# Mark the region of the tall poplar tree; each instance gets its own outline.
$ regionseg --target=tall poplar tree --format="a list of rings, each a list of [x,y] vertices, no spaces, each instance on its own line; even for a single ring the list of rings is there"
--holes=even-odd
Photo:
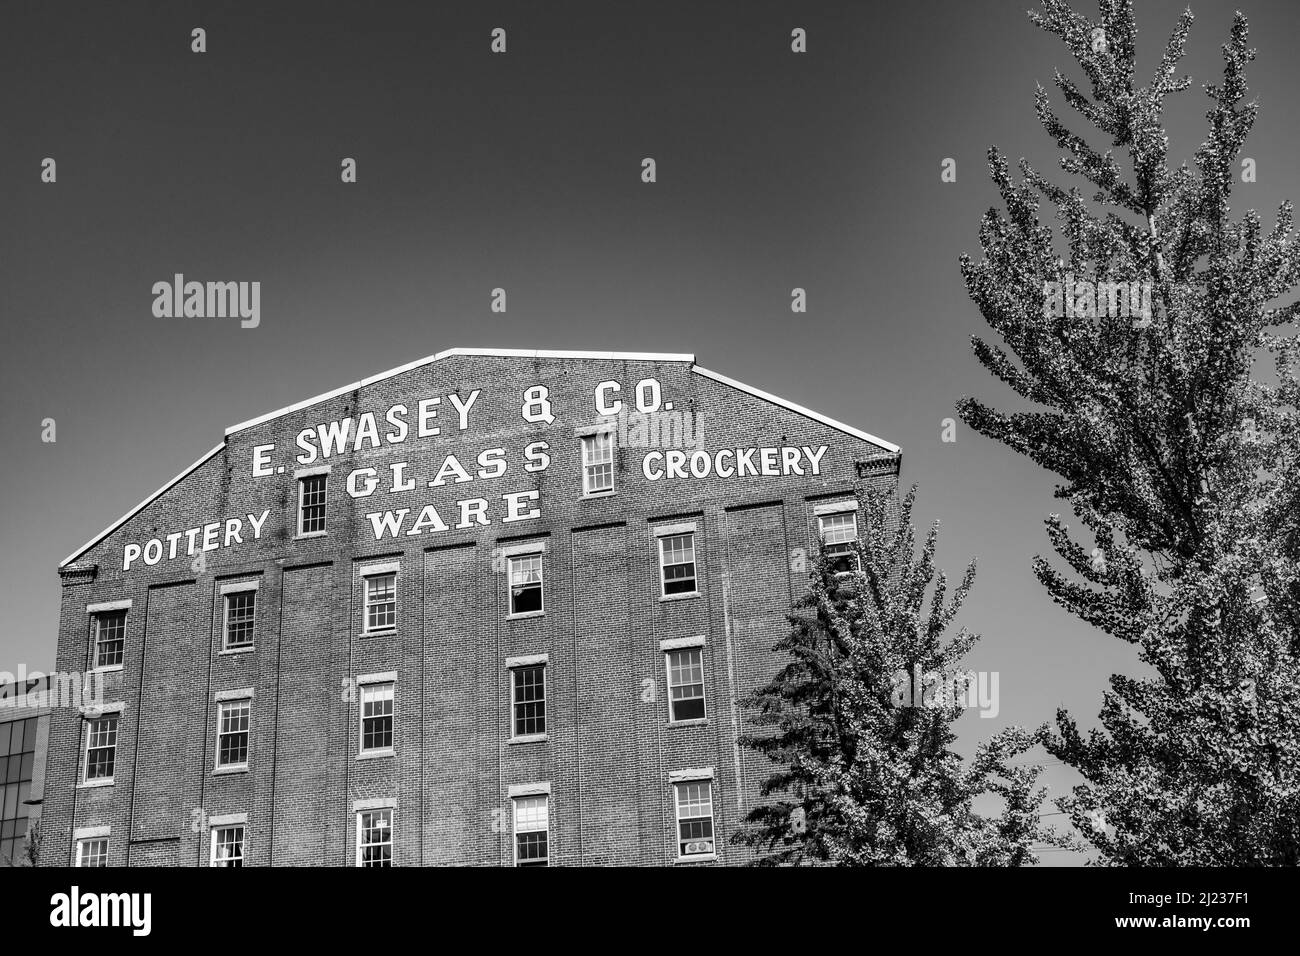
[[[1247,21],[1236,14],[1223,53],[1223,80],[1208,85],[1208,135],[1190,163],[1171,164],[1163,118],[1166,99],[1192,83],[1177,74],[1193,17],[1180,16],[1152,78],[1140,86],[1135,67],[1136,28],[1131,0],[1102,0],[1098,22],[1075,12],[1063,0],[1045,0],[1031,19],[1064,42],[1087,80],[1087,91],[1058,71],[1054,80],[1064,100],[1088,125],[1090,140],[1066,127],[1040,86],[1036,99],[1037,118],[1060,149],[1063,172],[1082,178],[1067,188],[1053,183],[1022,159],[1018,183],[995,148],[989,166],[1007,212],[988,211],[980,227],[981,262],[961,258],[967,291],[1002,344],[973,339],[976,358],[1028,404],[1025,410],[1002,413],[968,396],[957,405],[964,421],[1058,475],[1057,497],[1066,500],[1087,533],[1072,533],[1058,514],[1047,518],[1048,540],[1066,569],[1039,556],[1032,567],[1055,601],[1088,623],[1137,646],[1145,674],[1112,677],[1103,701],[1100,729],[1085,733],[1061,710],[1047,749],[1080,772],[1085,781],[1059,803],[1106,863],[1161,865],[1300,864],[1300,666],[1297,655],[1300,494],[1296,304],[1284,304],[1300,278],[1300,251],[1288,202],[1268,229],[1253,210],[1234,218],[1228,200],[1240,174],[1254,172],[1242,149],[1258,106],[1246,101]],[[1150,294],[1150,311],[1116,315],[1098,283],[1137,283]],[[1057,229],[1039,216],[1042,200],[1051,206]],[[1277,366],[1270,376],[1256,369],[1271,353]]]
[[[832,559],[821,557],[810,571],[810,591],[795,604],[790,633],[777,646],[790,660],[749,702],[752,730],[741,743],[773,760],[774,769],[760,789],[767,800],[751,811],[734,841],[756,848],[761,865],[1024,865],[1036,861],[1035,844],[1061,842],[1039,819],[1045,792],[1036,784],[1041,767],[1018,761],[1042,736],[1012,728],[984,742],[968,765],[949,747],[955,739],[951,726],[974,695],[960,676],[960,662],[978,638],[965,629],[946,634],[974,582],[973,562],[949,598],[946,578],[933,564],[938,527],[932,527],[918,554],[911,519],[915,488],[902,503],[900,516],[891,514],[889,494],[877,493],[862,500],[866,536],[853,547],[858,569],[846,571]],[[975,799],[988,795],[1002,805],[999,817],[975,812]]]

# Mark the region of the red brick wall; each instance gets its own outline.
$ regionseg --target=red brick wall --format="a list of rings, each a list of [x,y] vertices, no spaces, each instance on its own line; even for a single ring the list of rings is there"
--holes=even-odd
[[[794,549],[815,554],[814,505],[860,486],[854,462],[882,455],[880,447],[692,371],[687,363],[453,356],[230,435],[226,448],[76,560],[94,573],[65,573],[58,660],[61,671],[87,667],[89,603],[130,598],[124,667],[108,678],[108,700],[125,702],[113,787],[80,789],[81,720],[66,710],[53,715],[45,812],[45,863],[67,864],[75,827],[111,825],[110,862],[208,862],[206,816],[246,812],[248,864],[353,864],[355,799],[395,798],[395,863],[498,865],[512,862],[510,786],[549,781],[552,864],[670,864],[676,857],[671,771],[712,766],[719,863],[743,862],[745,852],[726,843],[765,773],[754,755],[735,747],[739,701],[771,676],[792,595],[803,587],[805,574],[791,567]],[[643,448],[619,448],[615,496],[583,500],[577,426],[596,424],[593,388],[602,380],[620,380],[627,403],[638,379],[659,379],[665,400],[702,418],[705,448],[827,444],[821,475],[647,482],[639,470]],[[295,436],[300,429],[363,412],[382,413],[401,400],[410,407],[408,440],[331,458],[327,537],[296,540]],[[454,526],[457,500],[484,496],[498,509],[501,493],[539,489],[542,518],[451,532],[375,541],[366,512],[410,507],[431,503]],[[122,572],[122,545],[270,508],[260,539],[208,552],[200,574],[185,556]],[[707,724],[670,727],[662,640],[705,635]],[[366,673],[396,671],[396,757],[358,761],[358,696],[347,683]],[[547,741],[511,744],[507,657],[547,653]],[[545,617],[510,621],[506,575],[493,567],[494,549],[521,540],[545,539]],[[249,687],[254,691],[249,773],[214,775],[217,692]],[[695,521],[698,598],[660,602],[656,526]],[[362,637],[362,564],[400,560],[397,632]],[[259,580],[255,652],[221,654],[222,583]],[[425,488],[446,455],[455,452],[472,474],[481,449],[504,446],[509,467],[505,477]],[[393,461],[406,461],[417,490],[353,500],[343,489],[349,470],[371,465],[384,477]],[[519,414],[526,387],[547,385],[556,422],[530,425]],[[254,479],[249,472],[253,446],[274,442],[283,474]],[[416,404],[443,395],[437,438],[416,438]],[[482,388],[463,436],[446,394]],[[551,464],[543,473],[522,471],[524,445],[547,440]],[[896,472],[887,469],[864,481],[893,485]]]

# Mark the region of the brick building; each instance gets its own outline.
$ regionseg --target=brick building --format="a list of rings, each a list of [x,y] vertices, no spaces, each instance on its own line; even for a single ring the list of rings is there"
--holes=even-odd
[[[738,863],[746,856],[727,841],[755,799],[764,767],[736,743],[744,717],[736,702],[772,675],[791,599],[805,584],[804,557],[857,533],[856,489],[898,480],[898,448],[870,435],[702,368],[688,355],[453,349],[232,427],[219,446],[63,562],[58,669],[103,672],[105,705],[99,714],[60,709],[52,716],[42,863],[49,864],[445,865]]]

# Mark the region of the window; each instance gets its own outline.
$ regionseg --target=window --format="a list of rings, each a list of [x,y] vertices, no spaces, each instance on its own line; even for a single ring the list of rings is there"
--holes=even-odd
[[[99,668],[118,667],[122,666],[125,631],[126,610],[113,611],[93,614],[94,646],[94,667]]]
[[[702,647],[693,647],[667,652],[668,681],[670,701],[670,721],[680,721],[700,719],[705,718],[705,703]]]
[[[392,809],[380,809],[357,812],[357,865],[363,867],[392,867],[393,836],[392,831]]]
[[[515,797],[513,801],[515,844],[515,865],[521,867],[548,866],[548,809],[549,795]]]
[[[510,615],[517,615],[543,612],[543,554],[536,553],[509,558],[510,596]]]
[[[225,594],[224,635],[224,650],[252,648],[254,642],[254,632],[256,589],[250,589]]]
[[[604,430],[582,437],[583,482],[584,493],[589,495],[614,492],[614,469],[613,462],[614,440],[612,431]]]
[[[119,714],[108,714],[99,718],[87,720],[87,746],[85,780],[113,780]]]
[[[675,784],[679,858],[714,855],[713,816],[711,781],[701,780]]]
[[[109,839],[105,838],[83,839],[77,841],[76,867],[107,867]]]
[[[215,827],[212,830],[210,865],[214,867],[244,867],[244,850],[245,828],[242,824],[233,826]]]
[[[299,479],[299,536],[322,534],[326,532],[326,496],[328,472],[304,476]]]
[[[513,737],[546,734],[545,693],[545,665],[515,666],[512,672]]]
[[[251,718],[251,699],[241,699],[218,703],[218,733],[217,768],[248,766],[249,733]]]
[[[659,537],[662,593],[664,596],[697,592],[697,586],[694,541],[694,533],[684,533]]]
[[[24,853],[30,807],[25,802],[30,798],[38,727],[38,717],[0,723],[0,867],[21,860]]]
[[[844,512],[819,516],[819,525],[823,553],[831,562],[835,574],[851,573],[860,570],[856,548],[857,536],[856,511]]]
[[[373,575],[365,578],[365,632],[371,632],[393,629],[396,623],[396,573]]]
[[[390,751],[394,748],[393,737],[393,721],[395,686],[392,682],[361,685],[361,738],[360,749],[362,753],[381,751]]]

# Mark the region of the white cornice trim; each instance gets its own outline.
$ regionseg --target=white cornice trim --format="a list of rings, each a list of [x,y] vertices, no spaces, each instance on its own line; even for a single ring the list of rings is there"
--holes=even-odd
[[[224,440],[143,501],[62,561],[59,566],[63,567],[69,564],[103,540],[146,507],[200,467],[226,447]]]
[[[697,365],[693,363],[691,371],[735,388],[824,424],[849,435],[874,444],[887,451],[896,454],[902,450],[899,446],[843,423],[817,412]]]
[[[694,363],[694,354],[626,352],[464,348],[452,348],[376,374],[369,377],[229,427],[225,431],[227,436],[292,412],[301,410],[321,402],[449,357],[463,356],[512,357],[546,359],[585,359],[598,360]]]

